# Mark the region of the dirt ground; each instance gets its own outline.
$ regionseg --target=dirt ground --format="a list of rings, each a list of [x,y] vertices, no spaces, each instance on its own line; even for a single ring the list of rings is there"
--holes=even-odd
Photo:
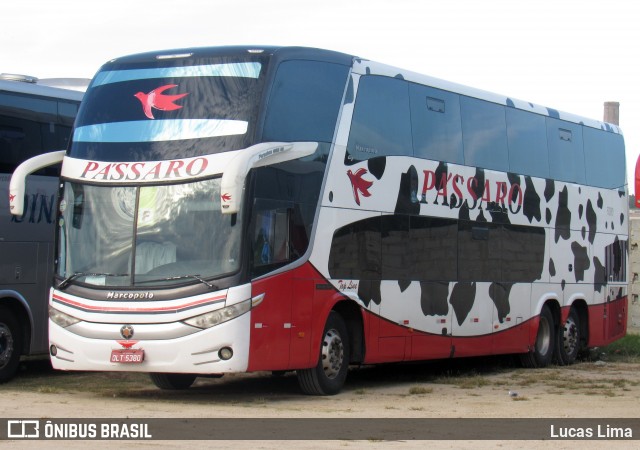
[[[227,375],[220,379],[199,378],[191,389],[184,391],[163,391],[155,388],[144,374],[94,373],[64,373],[51,370],[46,361],[34,361],[24,364],[19,377],[0,387],[1,416],[7,418],[267,418],[611,418],[640,418],[640,363],[598,361],[581,362],[569,367],[552,367],[534,370],[522,369],[509,358],[490,358],[406,365],[393,365],[352,369],[342,394],[329,397],[313,397],[300,394],[295,375],[274,376],[269,373]],[[116,446],[166,448],[313,448],[423,448],[427,445],[434,448],[508,448],[513,446],[531,448],[602,448],[602,441],[415,441],[410,438],[391,441],[334,441],[328,433],[327,441],[152,441],[143,442],[93,441],[91,447],[110,448]],[[22,441],[0,441],[0,448],[32,448],[34,443]],[[605,444],[611,448],[634,448],[637,441],[610,441]],[[39,440],[36,447],[59,448],[60,442]],[[87,441],[66,441],[64,447],[86,448]]]

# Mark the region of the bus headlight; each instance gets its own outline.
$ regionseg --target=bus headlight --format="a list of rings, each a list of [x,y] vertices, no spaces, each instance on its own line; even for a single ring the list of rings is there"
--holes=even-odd
[[[80,319],[74,317],[60,311],[56,309],[49,305],[49,317],[53,322],[62,327],[66,328],[76,323],[80,322]]]
[[[235,318],[247,312],[251,309],[251,299],[244,301],[218,310],[210,312],[184,320],[184,323],[203,329],[209,328]]]

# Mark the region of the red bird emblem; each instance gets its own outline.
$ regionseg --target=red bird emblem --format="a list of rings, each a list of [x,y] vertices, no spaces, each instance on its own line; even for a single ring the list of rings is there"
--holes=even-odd
[[[373,184],[373,182],[366,180],[362,178],[368,172],[365,168],[361,168],[356,171],[355,175],[351,170],[346,171],[352,185],[353,192],[355,200],[357,205],[360,205],[360,200],[359,196],[360,194],[364,197],[368,197],[372,195],[368,190]]]
[[[117,340],[116,342],[122,346],[123,348],[128,349],[132,348],[134,345],[138,343],[138,341],[127,341]]]
[[[15,198],[15,194],[10,194],[9,197],[10,202],[12,202]]]
[[[221,197],[222,201],[227,202],[231,200],[231,195],[230,195],[226,193],[224,194],[222,194]]]
[[[167,111],[176,110],[182,108],[183,106],[173,103],[189,94],[188,93],[173,95],[166,95],[162,92],[172,88],[177,87],[177,85],[166,85],[157,88],[151,91],[147,94],[139,92],[134,95],[142,103],[144,114],[150,119],[155,119],[153,115],[152,108],[153,108],[163,111]]]

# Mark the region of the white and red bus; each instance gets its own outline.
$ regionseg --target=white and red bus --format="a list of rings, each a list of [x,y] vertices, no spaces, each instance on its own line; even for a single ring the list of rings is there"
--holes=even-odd
[[[252,371],[297,371],[302,390],[309,394],[335,394],[343,387],[349,365],[516,353],[528,367],[572,363],[581,350],[613,341],[626,333],[628,250],[628,210],[623,137],[618,127],[346,55],[317,49],[225,47],[151,53],[114,59],[103,66],[92,81],[79,112],[69,150],[54,157],[63,160],[54,283],[50,298],[50,355],[56,369],[149,372],[156,385],[167,389],[188,388],[197,376]],[[14,175],[16,191],[25,172],[50,161],[35,158]]]

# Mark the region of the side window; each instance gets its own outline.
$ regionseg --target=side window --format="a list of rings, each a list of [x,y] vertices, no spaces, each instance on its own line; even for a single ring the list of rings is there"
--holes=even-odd
[[[506,131],[505,106],[463,96],[460,99],[465,165],[503,171],[509,171]]]
[[[253,170],[250,183],[255,201],[252,209],[249,241],[252,253],[251,260],[253,276],[261,275],[299,258],[307,251],[315,215],[318,197],[322,182],[329,145],[322,143],[314,156],[302,159],[259,168]]]
[[[493,223],[460,221],[458,231],[458,268],[460,281],[496,281],[501,279],[501,226]]]
[[[549,178],[549,161],[547,145],[547,137],[545,125],[545,117],[540,115],[512,108],[506,108],[507,135],[509,152],[509,164],[511,172],[543,178]]]
[[[347,149],[349,159],[359,161],[382,156],[413,156],[408,85],[406,81],[398,79],[378,76],[364,76],[360,78]]]
[[[458,262],[457,239],[457,221],[452,219],[444,219],[419,216],[411,216],[411,222],[409,240],[406,241],[406,249],[412,269],[412,279],[423,281],[451,281],[457,279]]]
[[[251,224],[252,250],[251,258],[254,275],[265,273],[291,260],[290,231],[292,204],[288,202],[262,199],[256,199],[254,204]]]
[[[585,183],[585,167],[584,163],[582,126],[577,124],[564,121],[546,116],[547,137],[549,153],[549,164],[550,178],[568,182]]]
[[[331,142],[335,130],[340,104],[343,96],[349,68],[341,65],[315,61],[304,61],[294,60],[284,62],[279,65],[268,104],[263,133],[263,141],[304,141]]]
[[[0,153],[2,157],[0,168],[1,172],[13,172],[20,163],[34,156],[47,152],[66,149],[70,138],[71,128],[77,109],[77,104],[21,94],[5,93],[0,93]],[[35,174],[42,175],[59,176],[61,166],[55,165],[40,170]]]
[[[382,216],[381,250],[384,256],[382,259],[382,279],[389,280],[395,280],[412,279],[412,271],[413,265],[410,260],[410,256],[407,251],[408,244],[410,241],[409,222],[410,216],[398,215]]]
[[[410,83],[411,122],[412,126],[414,153],[416,157],[459,164],[464,164],[459,95],[437,89]]]
[[[584,151],[586,180],[587,184],[603,188],[619,188],[625,184],[625,159],[623,138],[621,135],[587,127],[583,127],[584,145]]]
[[[369,280],[381,280],[381,235],[380,216],[372,218],[355,222],[340,228],[334,233],[331,245],[328,268],[331,278],[339,278]]]
[[[510,225],[503,225],[501,238],[502,268],[502,282],[524,282],[529,283],[541,278],[544,265],[545,243],[545,229],[541,227]]]

